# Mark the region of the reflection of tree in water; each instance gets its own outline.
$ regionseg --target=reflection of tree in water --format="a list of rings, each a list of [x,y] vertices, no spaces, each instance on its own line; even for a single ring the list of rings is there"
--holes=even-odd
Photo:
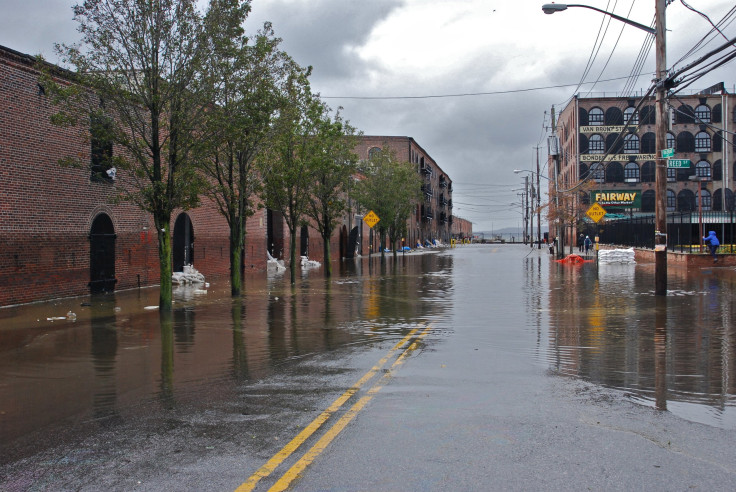
[[[233,346],[233,357],[232,362],[233,370],[233,374],[236,381],[243,381],[247,380],[249,375],[246,348],[243,330],[243,321],[246,311],[246,306],[242,298],[234,298],[232,304],[232,324]]]
[[[161,343],[161,363],[160,398],[165,408],[173,408],[174,404],[174,351],[173,316],[171,312],[166,310],[162,310],[159,317],[160,321]]]
[[[95,375],[93,402],[93,414],[95,419],[103,419],[116,415],[117,392],[115,368],[118,344],[115,313],[114,309],[115,301],[114,295],[106,295],[104,296],[94,296],[91,304],[91,353]]]
[[[195,321],[196,313],[194,307],[186,307],[184,308],[173,310],[173,319],[174,339],[179,351],[183,353],[187,353],[194,343],[195,335]]]

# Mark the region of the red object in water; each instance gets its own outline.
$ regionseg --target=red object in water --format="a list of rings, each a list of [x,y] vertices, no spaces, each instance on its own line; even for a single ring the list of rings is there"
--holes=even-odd
[[[571,254],[566,257],[565,258],[560,260],[555,260],[560,263],[573,264],[579,264],[587,262],[592,262],[595,260],[587,260],[580,256],[575,254]]]

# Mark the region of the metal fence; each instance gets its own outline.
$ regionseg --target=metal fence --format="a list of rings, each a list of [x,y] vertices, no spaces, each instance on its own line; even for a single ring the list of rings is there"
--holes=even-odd
[[[721,245],[719,253],[736,253],[736,225],[734,221],[734,210],[724,212],[710,211],[700,213],[694,212],[685,212],[671,213],[667,215],[667,242],[668,250],[685,253],[694,252],[699,252],[699,248],[692,248],[699,245],[702,237],[708,235],[708,231],[715,231]],[[655,215],[610,219],[598,223],[586,223],[583,227],[582,233],[591,237],[599,236],[601,243],[653,249],[654,247]]]

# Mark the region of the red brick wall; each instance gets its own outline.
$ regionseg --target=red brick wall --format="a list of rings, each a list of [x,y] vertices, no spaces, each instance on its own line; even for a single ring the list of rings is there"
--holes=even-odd
[[[77,129],[64,129],[51,125],[50,117],[56,110],[38,85],[38,76],[33,68],[34,58],[0,47],[0,306],[89,293],[90,269],[90,243],[88,238],[93,220],[102,212],[111,218],[116,236],[115,249],[116,290],[159,284],[157,238],[150,216],[130,203],[113,203],[120,186],[124,186],[126,175],[120,172],[114,184],[91,182],[89,168],[62,167],[57,163],[60,158],[74,156],[85,162],[90,161],[90,143],[80,136]],[[207,277],[229,275],[229,230],[226,222],[211,203],[205,202],[197,209],[188,211],[195,233],[194,266]],[[247,221],[246,269],[263,271],[265,267],[265,212],[260,212]],[[179,212],[172,215],[171,231]]]

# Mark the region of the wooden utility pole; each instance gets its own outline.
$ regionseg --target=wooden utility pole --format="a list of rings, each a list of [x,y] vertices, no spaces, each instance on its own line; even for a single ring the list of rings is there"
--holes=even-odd
[[[655,107],[656,127],[656,150],[657,154],[655,178],[655,295],[666,296],[667,292],[667,196],[666,192],[667,176],[667,160],[661,157],[661,151],[666,148],[667,117],[666,104],[666,90],[665,82],[667,78],[666,53],[666,27],[665,16],[666,0],[655,0],[656,49],[656,103]]]
[[[541,198],[540,175],[539,148],[540,147],[536,147],[536,169],[537,201],[536,205],[537,211],[537,235],[538,249],[541,249]]]
[[[555,221],[555,236],[557,239],[557,244],[556,253],[558,258],[561,258],[564,254],[564,229],[559,225],[561,224],[560,219],[558,183],[558,176],[560,153],[560,149],[556,147],[557,155],[553,155],[554,164],[553,171],[555,198],[555,212],[553,216]],[[554,104],[551,108],[551,125],[553,138],[557,141],[555,111]]]

